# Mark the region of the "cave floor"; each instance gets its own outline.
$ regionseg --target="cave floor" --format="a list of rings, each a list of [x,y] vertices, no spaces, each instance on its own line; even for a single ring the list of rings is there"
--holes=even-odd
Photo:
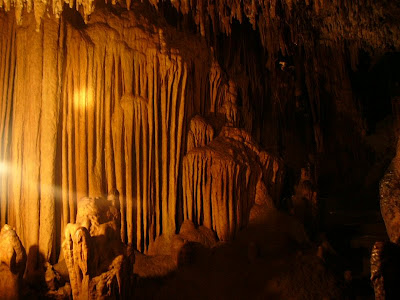
[[[154,273],[164,273],[155,266],[161,259],[139,255],[135,256],[137,261],[135,272],[139,274],[136,289],[136,299],[341,299],[344,286],[342,281],[330,271],[324,258],[318,257],[318,245],[308,241],[301,226],[294,218],[282,213],[273,212],[267,215],[263,221],[240,232],[234,242],[220,244],[212,249],[207,249],[200,247],[191,254],[189,262],[165,276],[159,277],[150,275],[148,270],[155,270]],[[158,268],[163,268],[161,263]]]
[[[374,299],[374,292],[370,280],[370,262],[371,250],[375,242],[380,241],[389,241],[386,231],[385,225],[379,210],[375,209],[360,210],[352,209],[333,209],[327,214],[325,227],[328,238],[336,252],[340,262],[340,268],[347,269],[352,271],[353,283],[351,293],[359,299]]]

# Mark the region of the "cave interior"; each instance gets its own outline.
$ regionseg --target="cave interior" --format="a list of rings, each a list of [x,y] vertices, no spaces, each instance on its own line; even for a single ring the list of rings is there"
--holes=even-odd
[[[400,2],[387,0],[119,0],[52,0],[0,0],[0,229],[0,299],[400,299],[400,78]]]

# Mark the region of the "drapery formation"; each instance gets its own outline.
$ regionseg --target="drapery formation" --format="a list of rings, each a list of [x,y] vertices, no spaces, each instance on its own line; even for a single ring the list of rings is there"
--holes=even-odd
[[[36,32],[34,18],[27,16],[23,27],[16,26],[12,16],[0,13],[1,39],[0,79],[1,147],[1,177],[0,220],[15,227],[26,249],[31,251],[30,265],[36,265],[38,252],[47,260],[54,260],[59,253],[62,233],[67,223],[75,221],[77,199],[83,196],[104,196],[116,189],[120,196],[123,241],[134,245],[140,250],[145,251],[154,238],[163,233],[175,233],[180,214],[181,162],[186,146],[186,122],[193,114],[207,112],[205,97],[209,88],[208,73],[208,50],[202,42],[186,36],[172,35],[166,25],[158,27],[150,24],[145,17],[126,12],[123,16],[104,15],[100,12],[93,15],[89,26],[79,29],[62,19],[44,19],[40,32]],[[190,46],[173,50],[177,42]]]
[[[104,24],[94,24],[82,33],[69,27],[66,40],[66,68],[62,101],[63,105],[62,146],[62,180],[64,224],[74,219],[76,200],[85,195],[93,196],[104,195],[114,189],[119,190],[122,212],[122,239],[143,251],[153,239],[162,233],[174,233],[176,228],[179,168],[184,139],[185,121],[191,105],[187,103],[193,98],[187,89],[188,75],[196,66],[186,61],[178,54],[169,53],[161,41],[163,32],[147,33],[128,22],[121,24],[122,32],[117,32],[118,28],[104,27]]]
[[[62,64],[62,57],[60,33],[60,23],[56,20],[46,20],[41,31],[37,32],[29,26],[25,28],[17,29],[12,17],[2,15],[6,31],[2,31],[2,60],[6,64],[1,66],[3,84],[0,89],[2,109],[3,134],[1,142],[2,155],[1,208],[1,224],[7,222],[15,227],[27,251],[39,248],[42,254],[46,259],[50,259],[54,247],[56,228],[56,218],[55,214],[56,198],[55,188],[56,178],[56,159],[60,90],[60,72]],[[28,261],[31,265],[36,263],[34,258]]]

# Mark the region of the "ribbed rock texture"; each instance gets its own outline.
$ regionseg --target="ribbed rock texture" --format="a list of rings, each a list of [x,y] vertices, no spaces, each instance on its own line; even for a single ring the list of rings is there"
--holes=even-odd
[[[65,239],[63,243],[63,249],[69,273],[69,277],[72,289],[73,299],[129,299],[133,294],[134,279],[133,274],[134,254],[121,242],[120,231],[120,222],[119,203],[118,199],[112,199],[108,201],[102,198],[87,198],[85,197],[78,201],[78,210],[76,223],[70,223],[66,226],[65,233]]]
[[[21,299],[22,293],[22,278],[24,274],[26,265],[26,252],[16,232],[8,225],[4,225],[0,232],[0,299],[4,300]]]
[[[66,35],[66,67],[62,100],[62,182],[64,222],[69,219],[73,221],[76,200],[85,195],[94,196],[102,195],[114,188],[121,194],[122,240],[135,245],[143,251],[154,238],[162,232],[175,232],[175,222],[178,187],[179,164],[183,146],[186,114],[190,111],[194,96],[187,86],[193,84],[193,78],[188,76],[192,69],[197,69],[193,56],[185,61],[177,50],[166,48],[166,33],[150,24],[144,18],[136,20],[131,14],[121,18],[92,15],[91,24],[84,32],[68,27]]]

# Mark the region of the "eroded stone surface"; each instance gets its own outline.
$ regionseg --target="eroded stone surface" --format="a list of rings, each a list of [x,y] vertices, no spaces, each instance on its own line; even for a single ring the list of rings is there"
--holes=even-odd
[[[63,250],[68,269],[74,299],[111,299],[118,298],[127,299],[132,296],[133,286],[133,272],[134,256],[130,249],[125,247],[121,241],[120,234],[120,221],[119,206],[114,196],[110,202],[102,198],[92,198],[84,197],[78,203],[77,220],[75,224],[68,224],[65,230],[65,239],[63,243]]]

